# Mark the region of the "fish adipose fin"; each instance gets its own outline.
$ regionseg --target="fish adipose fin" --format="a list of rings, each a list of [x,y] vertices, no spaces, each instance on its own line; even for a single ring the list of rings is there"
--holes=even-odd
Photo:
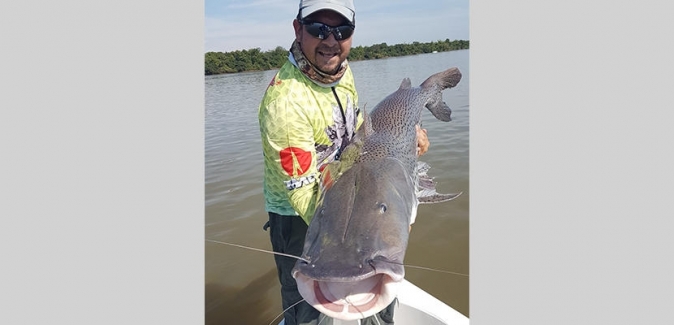
[[[416,195],[420,204],[428,204],[448,201],[456,198],[462,194],[462,192],[445,194],[437,193],[436,190],[435,183],[432,178],[427,175],[427,171],[431,168],[426,162],[417,162],[416,170],[418,177],[418,181]]]

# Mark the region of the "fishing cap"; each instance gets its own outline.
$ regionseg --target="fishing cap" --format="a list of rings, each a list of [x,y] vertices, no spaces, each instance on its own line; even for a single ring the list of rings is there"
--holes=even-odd
[[[355,25],[355,9],[353,0],[300,0],[298,18],[302,19],[319,10],[331,10],[340,14],[348,20],[351,24]]]

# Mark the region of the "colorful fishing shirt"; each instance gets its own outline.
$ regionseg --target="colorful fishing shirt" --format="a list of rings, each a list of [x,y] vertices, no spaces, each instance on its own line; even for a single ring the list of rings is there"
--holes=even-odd
[[[339,154],[351,139],[362,120],[358,105],[358,98],[352,73],[349,67],[339,82],[332,85],[323,85],[309,79],[294,65],[292,54],[272,80],[267,88],[258,111],[264,159],[264,194],[266,211],[284,215],[300,215],[308,225],[315,209],[320,172],[326,164],[339,158]]]

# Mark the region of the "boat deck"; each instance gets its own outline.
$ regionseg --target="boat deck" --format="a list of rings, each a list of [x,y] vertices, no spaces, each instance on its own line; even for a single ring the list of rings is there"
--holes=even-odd
[[[469,319],[465,316],[441,301],[404,279],[399,290],[398,295],[399,305],[395,308],[394,317],[395,324],[405,325],[410,324],[439,325],[469,325]],[[359,325],[359,320],[346,321],[334,319],[332,325]],[[278,325],[284,325],[283,321]]]

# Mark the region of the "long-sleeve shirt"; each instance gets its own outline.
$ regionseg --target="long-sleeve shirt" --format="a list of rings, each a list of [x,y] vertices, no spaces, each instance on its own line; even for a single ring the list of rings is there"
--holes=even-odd
[[[300,215],[308,225],[315,211],[320,172],[326,164],[339,158],[339,153],[351,139],[363,120],[358,107],[358,98],[352,73],[349,67],[340,80],[334,85],[321,85],[308,78],[293,64],[292,54],[289,59],[281,68],[270,83],[260,104],[258,113],[264,158],[264,194],[266,211],[284,215]]]

